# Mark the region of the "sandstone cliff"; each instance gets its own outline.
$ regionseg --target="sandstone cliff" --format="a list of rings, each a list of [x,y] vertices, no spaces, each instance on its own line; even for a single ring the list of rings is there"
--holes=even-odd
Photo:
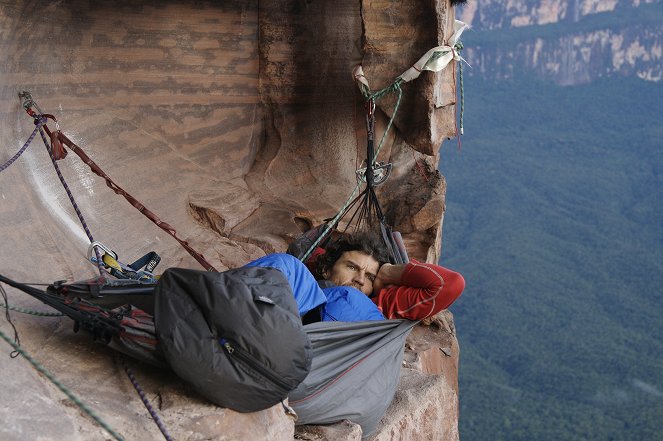
[[[34,128],[16,98],[19,91],[29,90],[43,111],[56,115],[64,132],[85,150],[113,179],[166,221],[220,270],[239,266],[267,252],[282,251],[300,232],[334,214],[355,186],[355,173],[365,156],[364,102],[351,76],[352,67],[361,62],[374,90],[387,86],[427,50],[446,41],[453,31],[454,12],[447,1],[321,1],[202,2],[66,1],[48,3],[26,0],[0,3],[0,97],[0,163],[14,155]],[[394,173],[378,191],[390,223],[403,233],[411,257],[436,262],[439,253],[445,184],[437,169],[439,146],[445,138],[454,136],[454,72],[449,69],[437,74],[426,74],[404,88],[403,100],[379,159],[394,163]],[[27,283],[93,277],[96,269],[84,260],[88,242],[39,138],[23,156],[0,175],[1,273]],[[88,335],[74,334],[69,319],[11,313],[23,347],[129,440],[159,439],[160,435],[109,348],[92,343]],[[377,439],[434,439],[457,440],[457,344],[451,315],[443,313],[432,328],[416,330],[404,367],[402,386]],[[175,439],[289,440],[295,436],[293,422],[277,407],[253,414],[240,414],[210,405],[187,389],[175,376],[129,362]],[[0,357],[5,382],[2,387],[0,439],[88,440],[109,438],[108,434],[71,404],[50,382],[20,358]],[[200,267],[172,238],[147,221],[71,155],[59,164],[95,239],[113,247],[126,262],[155,249],[163,258],[160,269],[172,266]],[[358,427],[342,424],[328,428],[302,428],[299,439],[359,439]],[[383,132],[396,100],[390,95],[379,102],[378,134]],[[39,311],[46,308],[16,291],[7,289],[10,304]],[[4,321],[0,328],[9,335],[11,327]]]
[[[534,74],[562,85],[568,85],[588,83],[600,77],[636,75],[648,81],[660,81],[663,76],[663,4],[658,0],[545,0],[533,2],[513,0],[489,0],[480,2],[469,2],[459,13],[459,18],[474,27],[475,33],[467,33],[465,40],[470,44],[466,53],[473,67],[467,73],[494,79],[512,78],[520,74]]]

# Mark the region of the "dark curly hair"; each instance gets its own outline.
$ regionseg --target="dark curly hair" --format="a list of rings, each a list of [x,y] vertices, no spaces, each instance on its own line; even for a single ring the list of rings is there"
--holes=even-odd
[[[351,251],[360,251],[376,259],[381,267],[385,263],[389,263],[389,253],[381,238],[377,234],[366,232],[359,232],[349,235],[347,235],[327,245],[325,253],[318,258],[316,267],[317,277],[322,279],[325,272],[331,270],[337,260],[341,257],[343,253]]]

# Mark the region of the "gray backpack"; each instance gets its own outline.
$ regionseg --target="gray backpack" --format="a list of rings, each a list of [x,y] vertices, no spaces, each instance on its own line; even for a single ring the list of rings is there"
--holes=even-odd
[[[195,390],[215,404],[241,412],[252,412],[268,408],[285,399],[290,391],[294,390],[309,373],[312,355],[309,339],[304,331],[290,286],[280,271],[271,268],[255,267],[244,267],[220,273],[176,268],[167,269],[158,281],[155,291],[155,324],[160,350],[175,373],[193,386]]]

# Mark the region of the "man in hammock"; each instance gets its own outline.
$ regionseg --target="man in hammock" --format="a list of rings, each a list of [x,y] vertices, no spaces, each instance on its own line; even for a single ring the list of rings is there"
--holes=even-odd
[[[465,285],[462,275],[441,266],[413,261],[400,265],[389,264],[387,252],[380,239],[371,234],[359,233],[341,239],[315,254],[310,264],[314,269],[316,278],[301,261],[288,254],[272,254],[252,262],[246,266],[272,267],[280,270],[289,281],[298,306],[300,315],[305,323],[320,321],[349,321],[399,319],[420,320],[434,315],[450,306],[461,294]]]

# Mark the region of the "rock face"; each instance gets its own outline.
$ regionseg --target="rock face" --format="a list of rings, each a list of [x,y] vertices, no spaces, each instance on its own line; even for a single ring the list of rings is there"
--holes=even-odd
[[[335,214],[350,195],[356,183],[355,171],[366,157],[365,102],[351,76],[354,65],[361,63],[374,91],[388,86],[427,50],[445,42],[453,31],[454,12],[447,1],[325,1],[197,2],[73,1],[50,3],[25,0],[0,3],[0,137],[0,164],[15,155],[35,127],[22,109],[17,92],[28,90],[42,110],[57,117],[61,130],[88,153],[115,182],[170,224],[219,270],[237,267],[268,252],[281,251],[304,230]],[[437,170],[439,145],[454,134],[454,72],[452,66],[437,74],[426,73],[404,86],[402,99],[378,159],[394,164],[390,179],[377,190],[389,223],[402,233],[411,257],[434,262],[438,259],[446,183]],[[86,261],[88,238],[38,136],[23,155],[0,175],[0,273],[20,281],[49,283],[59,279],[78,280],[95,276],[95,267]],[[58,317],[39,317],[11,312],[24,349],[128,440],[160,439],[160,435],[111,350],[71,331],[71,320]],[[457,439],[457,345],[451,327],[442,333],[426,329],[448,353],[428,348],[411,352],[398,396],[377,439],[396,439],[401,430],[408,439]],[[249,415],[211,406],[186,388],[174,375],[126,360],[175,439],[292,440],[295,425],[279,406]],[[158,271],[171,266],[200,267],[175,241],[118,197],[72,153],[58,164],[94,239],[117,251],[121,261],[129,262],[154,249],[163,259]],[[0,365],[8,380],[2,388],[0,439],[106,439],[110,436],[23,359],[0,358]],[[394,111],[395,95],[388,95],[377,102],[377,133],[380,137]],[[43,312],[48,308],[14,290],[7,289],[9,304]],[[362,437],[349,422],[346,439]],[[3,321],[0,330],[11,338],[13,328]]]
[[[658,82],[663,78],[662,62],[663,50],[663,3],[657,0],[569,0],[521,1],[491,0],[479,2],[469,2],[458,15],[460,19],[474,26],[476,32],[466,34],[467,48],[466,54],[472,62],[473,69],[468,69],[468,75],[481,75],[487,78],[498,79],[512,78],[520,74],[534,74],[562,85],[570,85],[588,83],[600,77],[636,75],[645,80]]]

